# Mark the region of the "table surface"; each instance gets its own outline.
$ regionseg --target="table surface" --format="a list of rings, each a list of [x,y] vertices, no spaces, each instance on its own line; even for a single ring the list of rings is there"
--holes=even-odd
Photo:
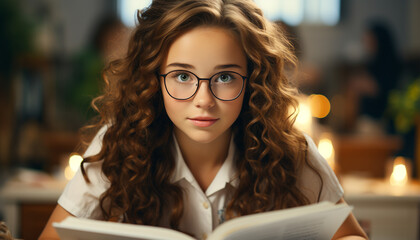
[[[8,180],[0,189],[0,200],[7,202],[23,202],[28,201],[35,202],[55,202],[59,197],[68,181],[64,179],[58,179],[44,173],[34,172],[30,170],[23,170]],[[412,201],[416,201],[420,202],[420,182],[411,180],[409,183],[403,186],[392,186],[384,179],[376,179],[347,175],[339,178],[344,190],[346,199],[352,200],[356,200],[360,199],[367,200],[371,199],[373,201],[380,200]]]
[[[30,170],[20,170],[17,174],[4,183],[0,190],[0,200],[4,202],[50,202],[56,202],[63,190],[68,181],[62,179],[58,179],[51,176],[47,174]]]
[[[61,194],[67,182],[66,180],[54,178],[46,174],[23,171],[12,177],[4,184],[0,190],[0,202],[4,203],[6,220],[13,233],[18,233],[22,227],[20,222],[16,217],[19,213],[19,203],[44,203],[48,204],[55,203]],[[420,183],[417,181],[411,181],[407,184],[403,186],[391,186],[388,182],[383,179],[375,179],[352,176],[341,176],[339,179],[343,187],[345,193],[344,197],[349,204],[360,207],[367,204],[370,206],[376,206],[380,203],[388,206],[420,206]],[[372,239],[386,239],[378,233],[385,231],[377,220],[383,218],[377,216],[372,223]],[[413,230],[410,236],[418,236],[418,232]],[[369,216],[373,219],[376,215],[374,213],[368,212]],[[419,223],[413,223],[415,230]],[[407,233],[407,229],[403,229],[402,233]],[[409,239],[418,239],[415,237],[410,237]],[[393,230],[391,232],[386,234],[391,234]]]
[[[419,181],[415,180],[411,180],[406,184],[402,186],[393,186],[385,179],[366,178],[354,176],[344,176],[340,178],[340,182],[343,187],[346,199],[353,201],[361,200],[366,201],[375,201],[379,200],[386,201],[396,201],[400,202],[409,201],[420,202],[420,185]]]

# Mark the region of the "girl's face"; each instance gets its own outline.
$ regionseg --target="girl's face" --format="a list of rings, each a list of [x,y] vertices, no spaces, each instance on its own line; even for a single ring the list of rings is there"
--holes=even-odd
[[[195,84],[190,83],[191,92],[185,84],[198,78],[212,79],[212,90],[220,98],[234,96],[226,93],[228,88],[233,88],[232,86],[222,85],[231,80],[239,81],[245,85],[245,81],[240,76],[247,76],[247,63],[245,54],[238,41],[230,31],[219,27],[197,27],[183,34],[174,41],[169,49],[168,54],[161,67],[161,74],[173,73],[166,76],[166,84],[172,95],[178,98],[186,98],[194,94]],[[163,76],[160,79],[166,113],[174,124],[174,130],[177,137],[186,137],[198,143],[210,143],[221,137],[229,137],[231,127],[241,111],[244,95],[244,89],[237,98],[231,101],[222,101],[215,97],[209,87],[210,80],[200,80],[198,89],[192,97],[185,100],[178,100],[171,97],[166,89]],[[174,83],[168,87],[170,79]],[[220,75],[214,75],[221,72],[225,72]],[[185,96],[185,92],[192,93]],[[230,72],[235,72],[239,75]]]

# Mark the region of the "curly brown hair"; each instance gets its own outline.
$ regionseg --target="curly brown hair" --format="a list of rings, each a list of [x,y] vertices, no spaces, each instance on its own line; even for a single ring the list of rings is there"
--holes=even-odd
[[[215,26],[228,29],[234,33],[242,46],[247,57],[248,67],[248,78],[243,107],[238,118],[232,127],[234,134],[234,141],[239,153],[235,161],[238,172],[239,185],[227,206],[226,215],[227,219],[238,216],[308,204],[309,200],[297,187],[298,169],[304,164],[309,164],[306,159],[307,145],[304,136],[293,127],[295,116],[290,109],[296,110],[296,90],[285,76],[284,64],[296,65],[296,59],[291,50],[291,46],[279,28],[264,18],[261,10],[250,0],[154,0],[150,7],[137,13],[138,24],[130,40],[127,55],[122,59],[113,62],[105,69],[104,76],[106,86],[105,93],[93,101],[93,106],[100,114],[101,119],[96,126],[108,125],[100,153],[84,160],[82,164],[82,170],[86,180],[89,181],[83,167],[84,163],[103,160],[102,171],[110,182],[110,188],[100,197],[100,203],[105,219],[124,215],[127,222],[141,224],[158,225],[164,212],[170,212],[170,224],[172,228],[177,229],[183,213],[183,192],[180,186],[170,183],[170,178],[174,171],[175,161],[170,150],[173,126],[164,109],[161,89],[156,75],[172,42],[185,32],[199,26]]]

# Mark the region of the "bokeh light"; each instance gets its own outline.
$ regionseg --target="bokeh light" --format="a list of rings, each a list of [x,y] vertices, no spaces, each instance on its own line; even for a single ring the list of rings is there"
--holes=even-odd
[[[81,162],[83,161],[83,157],[76,153],[74,153],[70,155],[68,163],[68,167],[67,165],[64,171],[65,178],[68,180],[72,179],[76,172],[80,166]]]
[[[319,94],[313,94],[309,96],[309,104],[311,111],[312,116],[314,117],[321,118],[325,118],[330,112],[331,107],[330,102],[326,96]]]
[[[406,184],[408,180],[408,175],[404,157],[397,157],[394,162],[393,166],[393,170],[390,177],[390,184],[393,186],[401,186]]]
[[[321,155],[326,159],[330,159],[333,155],[334,151],[332,142],[330,139],[324,138],[322,139],[321,139],[318,145],[318,149]]]

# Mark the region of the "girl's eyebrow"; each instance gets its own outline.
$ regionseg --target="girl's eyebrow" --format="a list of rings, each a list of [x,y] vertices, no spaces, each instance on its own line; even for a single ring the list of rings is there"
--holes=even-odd
[[[192,65],[186,63],[182,63],[177,62],[169,64],[165,67],[178,67],[186,69],[194,69],[196,68]],[[223,65],[218,65],[213,69],[217,70],[221,70],[230,68],[243,69],[240,65],[234,64],[221,64]]]
[[[166,66],[167,67],[177,67],[189,69],[195,69],[195,67],[189,64],[184,63],[180,63],[174,62],[176,63],[172,63]]]
[[[214,68],[216,70],[224,70],[222,69],[232,68],[243,69],[240,65],[234,64],[226,64],[222,65],[219,65]]]

